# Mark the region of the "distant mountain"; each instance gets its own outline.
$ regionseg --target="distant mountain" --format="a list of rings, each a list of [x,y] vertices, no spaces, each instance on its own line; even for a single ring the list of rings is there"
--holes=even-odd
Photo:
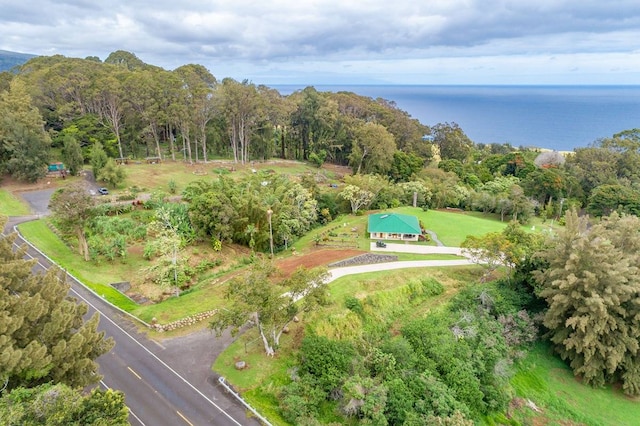
[[[2,50],[0,50],[0,72],[9,70],[16,66],[22,65],[30,59],[38,55],[21,53]]]

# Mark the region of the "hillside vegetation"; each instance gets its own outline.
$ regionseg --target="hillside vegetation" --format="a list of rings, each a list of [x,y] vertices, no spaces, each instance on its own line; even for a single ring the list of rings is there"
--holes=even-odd
[[[425,126],[388,101],[345,92],[319,92],[311,86],[284,97],[271,88],[231,79],[218,80],[208,69],[194,63],[169,71],[144,63],[129,52],[117,51],[104,60],[38,56],[0,79],[0,171],[12,180],[61,188],[51,198],[49,219],[22,225],[24,234],[109,301],[159,327],[202,312],[219,333],[228,326],[248,331],[216,364],[259,408],[275,419],[293,424],[508,424],[545,418],[599,424],[606,421],[594,414],[581,417],[568,396],[562,403],[533,388],[540,375],[532,364],[544,356],[530,348],[550,347],[585,385],[618,387],[632,399],[639,394],[640,301],[640,223],[640,130],[631,128],[566,154],[514,148],[508,144],[475,144],[455,122]],[[327,286],[321,265],[370,250],[365,216],[369,211],[400,212],[417,216],[424,231],[416,245],[434,245],[430,230],[446,245],[464,247],[479,265],[442,270],[383,273],[339,280]],[[7,191],[2,191],[3,213],[23,214]],[[230,360],[247,356],[249,369],[236,372]],[[51,162],[64,162],[63,170],[48,170]],[[535,396],[539,411],[525,401]],[[96,189],[104,186],[108,195],[96,195]]]

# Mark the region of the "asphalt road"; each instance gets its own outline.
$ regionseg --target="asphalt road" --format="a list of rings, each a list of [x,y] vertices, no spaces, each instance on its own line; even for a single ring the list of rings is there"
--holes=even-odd
[[[162,426],[191,425],[259,425],[258,421],[253,418],[248,418],[245,409],[219,386],[209,369],[212,356],[222,348],[203,353],[203,338],[194,343],[195,347],[168,347],[150,340],[138,332],[132,320],[77,282],[71,275],[67,276],[72,286],[69,293],[89,306],[88,316],[97,311],[100,315],[99,329],[115,339],[116,345],[110,352],[98,358],[101,373],[104,377],[101,385],[125,392],[126,403],[130,410],[130,421],[132,425]],[[30,246],[27,255],[38,260],[37,268],[43,270],[51,267],[50,261]],[[15,218],[6,228],[10,229],[15,223]],[[23,244],[24,240],[17,238],[16,244]],[[213,347],[215,342],[212,337],[209,341]],[[189,380],[196,379],[196,386]]]

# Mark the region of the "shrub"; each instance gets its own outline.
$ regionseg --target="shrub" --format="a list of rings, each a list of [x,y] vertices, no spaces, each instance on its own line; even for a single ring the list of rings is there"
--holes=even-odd
[[[350,310],[361,316],[361,317],[364,316],[363,306],[358,298],[351,296],[347,296],[345,300],[345,307]]]

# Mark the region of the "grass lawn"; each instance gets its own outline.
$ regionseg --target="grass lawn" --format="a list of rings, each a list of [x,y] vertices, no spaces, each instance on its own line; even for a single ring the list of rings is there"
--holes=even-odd
[[[433,210],[424,211],[419,208],[403,207],[393,210],[394,212],[416,216],[422,223],[425,228],[435,232],[439,239],[446,246],[459,247],[466,237],[470,235],[480,236],[490,232],[500,232],[509,224],[506,222],[501,222],[497,219],[493,219],[491,216],[468,212],[447,211]]]
[[[639,425],[640,413],[640,399],[627,397],[619,390],[610,386],[599,389],[595,389],[580,382],[560,358],[553,355],[549,346],[539,342],[519,364],[515,375],[511,381],[519,397],[533,401],[541,409],[539,414],[528,408],[522,408],[518,414],[523,417],[520,421],[524,424],[583,424],[592,426],[601,425],[605,426],[632,425]]]
[[[0,215],[11,216],[21,216],[31,214],[27,204],[17,198],[10,192],[4,189],[0,189]]]

